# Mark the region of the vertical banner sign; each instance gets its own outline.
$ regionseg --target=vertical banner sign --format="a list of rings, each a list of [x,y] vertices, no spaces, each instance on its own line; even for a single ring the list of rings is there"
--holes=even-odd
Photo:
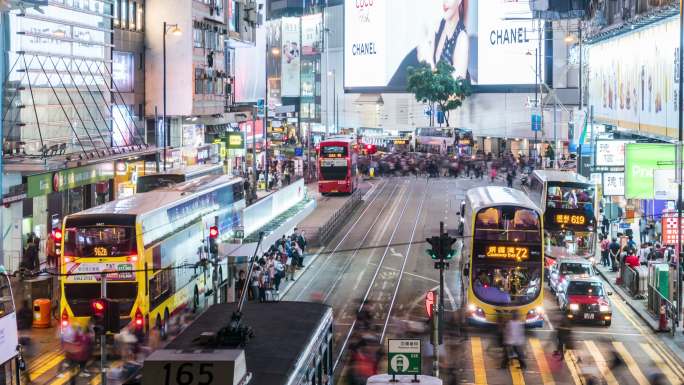
[[[301,54],[300,31],[300,18],[296,17],[286,17],[282,19],[282,49],[281,54],[282,76],[281,95],[288,97],[296,97],[300,96],[300,64]]]
[[[533,114],[532,116],[531,114],[531,130],[534,132],[540,132],[542,128],[542,118],[541,116],[537,114]]]

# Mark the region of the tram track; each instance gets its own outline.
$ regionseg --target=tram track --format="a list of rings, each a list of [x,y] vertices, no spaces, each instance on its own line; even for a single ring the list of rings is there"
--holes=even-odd
[[[415,218],[411,231],[407,248],[404,254],[396,253],[393,247],[395,238],[401,225],[411,221],[404,222],[403,219],[406,214],[409,202],[416,201],[413,197],[415,191],[413,182],[409,179],[408,183],[410,192],[404,194],[399,202],[405,198],[399,217],[394,219],[394,212],[387,220],[388,222],[392,220],[396,223],[388,240],[384,243],[384,251],[378,262],[358,307],[355,312],[356,315],[370,302],[370,298],[375,295],[382,299],[388,297],[388,303],[379,305],[380,309],[376,309],[374,317],[379,322],[374,324],[382,327],[378,332],[378,342],[382,343],[387,332],[392,313],[407,262],[410,255],[412,241],[422,214],[422,209],[428,193],[429,181],[425,182],[420,205],[415,214]],[[350,324],[337,352],[333,366],[333,371],[340,374],[344,369],[344,365],[339,366],[346,354],[347,347],[355,332],[359,332],[356,317]],[[386,260],[391,251],[394,256],[401,256],[400,267],[396,268],[387,265],[398,262],[396,259]],[[352,256],[346,266],[347,270],[351,265]],[[385,292],[388,287],[392,288],[391,294]],[[383,269],[392,274],[380,274]],[[359,248],[364,245],[360,243]]]

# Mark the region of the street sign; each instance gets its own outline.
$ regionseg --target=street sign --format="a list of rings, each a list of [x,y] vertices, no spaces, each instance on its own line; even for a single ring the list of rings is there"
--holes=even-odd
[[[261,98],[257,100],[257,117],[259,118],[263,118],[265,115],[265,106],[264,99],[261,99]]]
[[[531,117],[531,128],[533,132],[537,132],[541,131],[542,127],[542,116],[537,114],[532,114]]]
[[[428,105],[427,104],[424,108],[424,115],[428,117],[432,115],[432,108]]]
[[[388,339],[388,375],[417,375],[421,373],[421,340],[417,339]]]

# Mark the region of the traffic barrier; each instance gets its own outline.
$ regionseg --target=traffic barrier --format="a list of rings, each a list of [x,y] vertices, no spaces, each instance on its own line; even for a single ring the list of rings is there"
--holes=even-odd
[[[324,225],[319,228],[317,236],[315,239],[316,244],[321,245],[325,245],[335,233],[341,224],[348,219],[350,215],[362,201],[362,192],[358,188],[350,197],[340,209],[336,211],[333,215]]]

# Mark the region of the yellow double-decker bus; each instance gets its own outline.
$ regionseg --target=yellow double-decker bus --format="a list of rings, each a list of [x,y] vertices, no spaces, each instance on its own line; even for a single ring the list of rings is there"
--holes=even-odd
[[[462,258],[463,302],[467,307],[467,319],[472,324],[495,324],[499,316],[517,313],[528,327],[542,327],[544,322],[543,297],[543,247],[542,214],[538,207],[521,191],[509,188],[494,186],[473,188],[467,191],[464,208],[462,214],[465,221],[463,249]]]
[[[243,225],[242,215],[245,203],[242,179],[225,176],[206,176],[191,181],[113,201],[66,217],[63,223],[62,257],[60,267],[62,276],[60,310],[62,326],[87,323],[91,314],[90,301],[101,297],[101,280],[104,275],[106,282],[106,297],[117,302],[122,322],[148,331],[150,327],[157,327],[164,334],[170,315],[188,305],[197,310],[211,291],[223,284],[228,275],[226,259],[212,258],[210,263],[199,263],[209,257],[207,251],[209,231],[212,226],[217,226],[221,235],[228,236]]]

